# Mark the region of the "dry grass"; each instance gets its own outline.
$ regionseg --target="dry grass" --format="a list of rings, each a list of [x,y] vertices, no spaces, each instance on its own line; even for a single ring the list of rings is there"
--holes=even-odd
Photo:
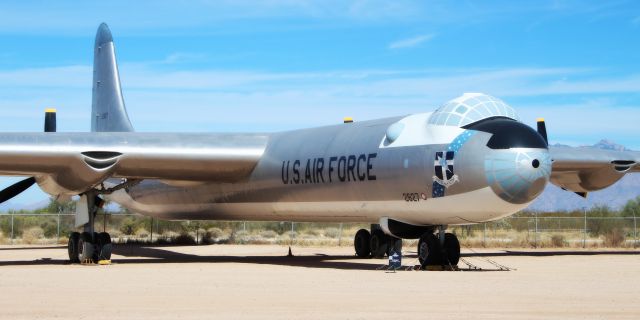
[[[34,244],[41,243],[44,238],[44,232],[42,228],[38,227],[31,227],[23,232],[22,237],[22,242],[26,244]]]
[[[601,236],[588,235],[583,243],[584,234],[578,231],[568,232],[533,232],[499,229],[467,233],[456,229],[462,248],[580,248],[584,247],[589,248],[635,248],[639,245],[623,229],[615,228]],[[273,230],[256,229],[252,230],[242,230],[222,229],[213,227],[206,230],[199,229],[197,243],[202,244],[269,244],[302,246],[347,247],[353,246],[353,237],[359,228],[354,227],[341,230],[333,227],[303,229],[293,233],[289,230],[280,234]],[[68,242],[66,237],[48,239],[44,237],[42,229],[38,227],[33,227],[23,232],[22,238],[18,237],[13,243],[38,244],[59,244],[64,245]],[[153,242],[158,244],[179,245],[196,244],[196,232],[180,233],[168,231],[162,234],[154,234]],[[132,235],[123,235],[120,231],[110,230],[114,243],[132,243],[147,244],[151,242],[150,233],[146,229],[140,228]],[[413,251],[417,245],[417,240],[404,240],[403,245]],[[0,233],[0,244],[12,243],[4,234]]]

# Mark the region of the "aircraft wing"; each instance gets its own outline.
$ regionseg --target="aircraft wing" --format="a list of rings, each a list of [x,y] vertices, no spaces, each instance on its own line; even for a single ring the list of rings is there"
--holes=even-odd
[[[583,196],[588,192],[602,189],[611,185],[616,182],[628,172],[640,172],[640,152],[606,150],[586,148],[554,147],[550,145],[549,150],[553,161],[551,179],[552,183],[564,189],[573,191]]]
[[[155,179],[194,182],[225,182],[232,183],[247,179],[261,157],[267,145],[268,136],[263,134],[243,134],[145,133],[123,132],[113,133],[97,132],[92,133],[0,133],[0,175],[28,176],[35,177],[41,188],[51,194],[78,194],[84,192],[110,178],[145,179]]]

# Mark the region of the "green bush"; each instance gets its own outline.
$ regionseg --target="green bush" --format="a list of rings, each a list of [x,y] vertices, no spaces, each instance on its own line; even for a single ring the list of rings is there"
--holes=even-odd
[[[133,235],[136,229],[136,223],[130,218],[125,218],[121,223],[119,230],[122,234],[127,235]]]

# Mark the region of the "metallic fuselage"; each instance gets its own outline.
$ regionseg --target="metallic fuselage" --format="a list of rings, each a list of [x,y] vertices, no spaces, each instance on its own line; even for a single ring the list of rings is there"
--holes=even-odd
[[[385,135],[390,125],[403,120],[403,117],[385,119],[271,134],[264,153],[247,181],[232,183],[203,184],[178,186],[155,180],[146,180],[134,187],[112,194],[111,199],[130,209],[148,215],[169,219],[201,219],[297,221],[378,222],[380,218],[387,217],[408,223],[425,225],[474,223],[496,219],[512,214],[525,207],[534,197],[515,203],[503,200],[489,185],[485,168],[493,153],[522,153],[522,151],[491,150],[486,147],[490,134],[459,129],[459,135],[470,135],[455,155],[455,173],[457,181],[446,188],[443,195],[434,195],[435,155],[448,149],[451,143],[442,143],[442,134],[436,133],[440,140],[430,144],[426,136],[411,145],[392,147],[385,142]],[[421,134],[409,124],[403,135]]]

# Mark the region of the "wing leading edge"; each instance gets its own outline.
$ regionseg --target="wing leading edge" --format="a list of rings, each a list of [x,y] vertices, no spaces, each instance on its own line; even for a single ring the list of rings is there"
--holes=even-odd
[[[587,148],[549,147],[549,149],[553,162],[551,178],[552,183],[564,189],[573,191],[579,193],[585,193],[602,189],[607,187],[616,182],[629,172],[640,172],[640,152],[604,150]]]

